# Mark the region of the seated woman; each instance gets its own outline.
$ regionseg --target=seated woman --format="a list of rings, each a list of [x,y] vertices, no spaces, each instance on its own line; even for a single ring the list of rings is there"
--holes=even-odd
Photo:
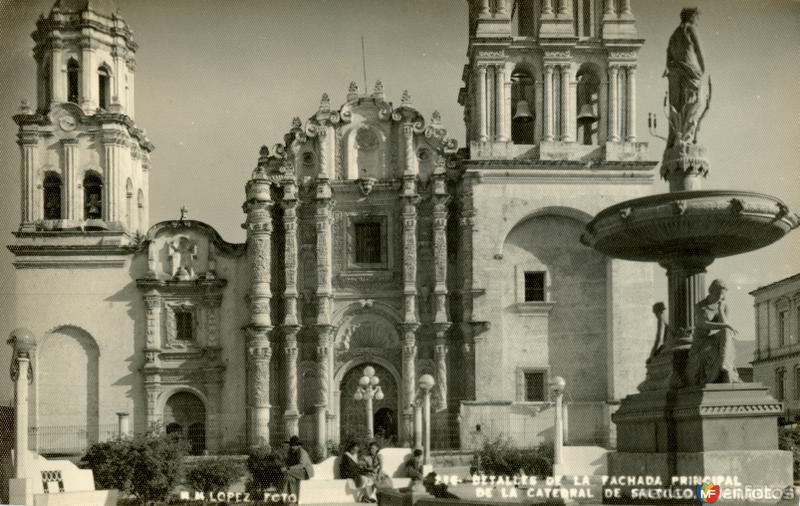
[[[362,467],[369,472],[374,481],[376,488],[392,488],[392,480],[384,471],[383,456],[379,454],[380,448],[377,442],[372,441],[369,445],[367,454],[361,458]]]
[[[346,446],[346,450],[340,459],[339,475],[340,479],[352,479],[358,491],[358,500],[361,502],[377,502],[375,487],[373,479],[368,475],[370,471],[363,469],[359,463],[359,445],[353,441]]]

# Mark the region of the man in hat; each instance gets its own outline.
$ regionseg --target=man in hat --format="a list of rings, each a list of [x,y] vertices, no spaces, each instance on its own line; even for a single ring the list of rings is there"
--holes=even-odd
[[[303,448],[299,437],[295,435],[287,441],[289,448],[286,459],[286,465],[281,469],[284,473],[284,492],[299,497],[300,481],[313,477],[313,464],[309,455]]]

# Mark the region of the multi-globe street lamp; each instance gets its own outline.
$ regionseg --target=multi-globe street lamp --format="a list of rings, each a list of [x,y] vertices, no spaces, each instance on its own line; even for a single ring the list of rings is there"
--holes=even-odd
[[[363,369],[363,375],[359,380],[359,384],[354,395],[354,399],[358,401],[365,400],[366,404],[367,426],[368,436],[371,440],[374,436],[373,405],[373,398],[379,401],[383,399],[384,395],[379,385],[380,381],[373,367],[368,366]]]

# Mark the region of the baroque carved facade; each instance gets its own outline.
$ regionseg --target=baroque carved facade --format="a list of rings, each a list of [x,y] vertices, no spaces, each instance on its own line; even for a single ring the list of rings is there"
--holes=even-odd
[[[435,377],[433,443],[438,448],[469,447],[477,434],[507,433],[526,445],[549,436],[547,379],[560,374],[570,386],[572,442],[613,443],[609,412],[639,381],[651,331],[638,317],[649,309],[653,281],[649,267],[606,259],[577,242],[587,219],[610,203],[649,193],[654,163],[645,159],[646,145],[637,141],[635,126],[635,62],[639,46],[628,1],[469,1],[470,42],[459,101],[464,107],[468,143],[459,150],[436,111],[427,120],[404,91],[398,104],[388,101],[380,81],[370,93],[351,83],[342,106],[335,107],[326,93],[309,119],[294,118],[282,142],[262,149],[244,191],[245,244],[226,243],[211,227],[185,217],[147,227],[149,152],[154,148],[133,122],[133,89],[122,98],[120,72],[126,67],[132,84],[134,42],[117,17],[94,9],[92,2],[58,2],[36,33],[37,55],[70,72],[54,40],[73,44],[83,29],[97,40],[98,50],[80,53],[85,84],[75,89],[44,71],[39,73],[40,99],[35,112],[27,105],[19,115],[23,181],[23,218],[13,250],[20,283],[18,314],[35,331],[57,335],[69,353],[80,354],[84,341],[94,342],[100,373],[74,381],[97,384],[93,422],[112,423],[115,411],[131,411],[137,430],[158,422],[203,441],[194,447],[217,451],[281,442],[294,433],[319,444],[363,431],[363,406],[353,399],[353,385],[365,365],[376,368],[387,396],[375,405],[375,427],[404,443],[412,440],[418,377],[427,373]],[[52,292],[77,294],[37,321],[33,316],[49,295],[27,290],[53,274]],[[42,402],[32,411],[33,425],[56,424],[62,415]],[[54,187],[36,188],[36,178],[50,171],[61,177],[57,202]],[[111,63],[100,73],[95,67],[107,48]],[[98,111],[100,89],[116,94]],[[82,333],[58,330],[78,324]],[[82,285],[91,269],[94,285]],[[104,312],[86,311],[102,303]]]

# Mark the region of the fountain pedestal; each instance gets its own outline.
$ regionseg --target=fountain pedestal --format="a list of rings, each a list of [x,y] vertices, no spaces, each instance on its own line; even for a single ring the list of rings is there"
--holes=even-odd
[[[782,489],[792,484],[792,458],[790,452],[778,451],[777,418],[782,413],[781,404],[771,397],[764,386],[753,383],[725,383],[693,386],[677,389],[662,389],[643,392],[626,397],[613,417],[618,432],[617,451],[609,454],[608,471],[611,476],[659,476],[664,486],[670,486],[674,477],[707,477],[722,476],[736,478],[745,486],[777,488]]]

